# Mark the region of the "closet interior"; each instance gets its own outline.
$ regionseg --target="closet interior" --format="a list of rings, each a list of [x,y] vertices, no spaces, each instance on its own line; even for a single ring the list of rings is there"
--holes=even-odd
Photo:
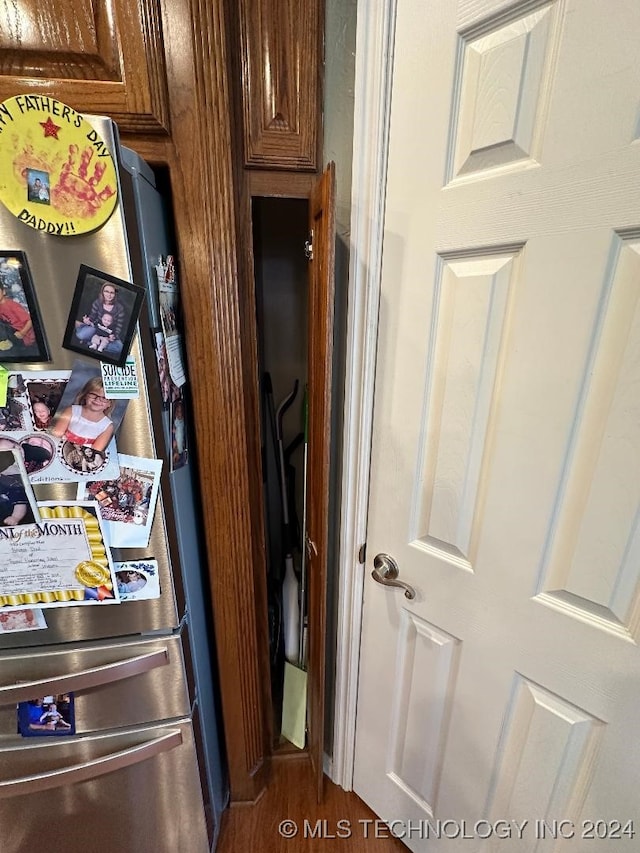
[[[252,200],[253,243],[260,410],[270,674],[272,706],[272,740],[274,752],[304,749],[306,741],[307,613],[306,553],[304,548],[308,433],[306,429],[308,360],[308,259],[304,251],[308,235],[308,199],[255,196]]]

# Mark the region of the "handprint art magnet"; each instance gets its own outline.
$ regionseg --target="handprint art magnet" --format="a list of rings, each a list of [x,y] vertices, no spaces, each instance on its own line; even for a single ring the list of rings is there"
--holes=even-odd
[[[102,226],[112,214],[117,202],[118,185],[116,167],[108,147],[88,121],[70,107],[52,97],[35,94],[24,94],[0,102],[0,161],[3,165],[0,175],[0,200],[14,216],[35,230],[58,236],[71,236],[91,232]]]

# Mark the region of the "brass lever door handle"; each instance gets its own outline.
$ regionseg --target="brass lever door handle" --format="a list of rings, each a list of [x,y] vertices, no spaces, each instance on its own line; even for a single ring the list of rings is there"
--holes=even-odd
[[[414,588],[408,584],[397,579],[399,574],[399,569],[395,560],[389,554],[380,553],[374,557],[374,568],[372,572],[372,576],[375,581],[383,585],[388,586],[402,588],[407,599],[411,600],[415,599],[416,595]]]

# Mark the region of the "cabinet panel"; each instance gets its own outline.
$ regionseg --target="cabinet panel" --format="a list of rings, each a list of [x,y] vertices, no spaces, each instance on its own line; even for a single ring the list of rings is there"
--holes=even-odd
[[[0,101],[21,93],[50,93],[50,81],[55,80],[55,96],[80,112],[107,114],[116,120],[123,131],[143,133],[163,133],[169,129],[167,90],[159,9],[156,0],[23,0],[19,3],[5,3],[0,19]]]
[[[244,153],[246,166],[311,171],[317,171],[317,154],[321,56],[322,0],[240,0],[240,32],[242,59],[242,94],[244,122]]]

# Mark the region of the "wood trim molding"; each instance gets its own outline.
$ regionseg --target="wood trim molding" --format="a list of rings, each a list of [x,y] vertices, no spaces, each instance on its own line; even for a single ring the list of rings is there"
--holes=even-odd
[[[315,173],[280,172],[268,171],[247,170],[246,175],[249,186],[249,192],[252,197],[276,197],[309,199],[316,177]]]
[[[382,258],[382,249],[396,2],[373,4],[359,0],[357,14],[354,132],[351,209],[350,296],[347,319],[347,343],[343,443],[342,509],[339,554],[339,609],[338,613],[332,780],[347,790],[352,790],[355,746],[356,706],[362,608],[365,568],[358,560],[359,547],[366,542],[375,365]]]
[[[254,449],[248,439],[252,426],[247,421],[245,364],[252,355],[243,336],[242,299],[239,292],[237,216],[233,163],[233,146],[224,0],[168,0],[162,5],[173,145],[170,167],[184,300],[187,354],[192,386],[201,492],[205,514],[206,538],[231,798],[234,802],[255,800],[265,787],[268,771],[268,728],[260,671],[260,627],[256,619],[256,603],[261,597],[261,573],[255,563],[252,509]]]

